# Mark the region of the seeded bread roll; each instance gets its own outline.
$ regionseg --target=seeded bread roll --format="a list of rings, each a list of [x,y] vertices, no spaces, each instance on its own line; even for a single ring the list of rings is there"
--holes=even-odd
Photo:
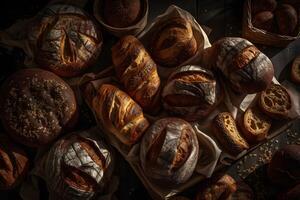
[[[106,187],[108,182],[111,178],[114,166],[114,159],[111,150],[100,140],[87,132],[83,131],[84,132],[75,133],[67,136],[57,141],[51,148],[49,152],[43,157],[41,170],[50,194],[51,199],[72,199],[77,200],[94,199],[96,195],[101,195]]]
[[[121,38],[117,44],[112,47],[112,59],[115,69],[117,75],[120,81],[123,85],[126,91],[145,111],[149,112],[153,112],[159,108],[160,84],[160,79],[157,72],[157,67],[153,60],[140,42],[133,36],[126,36]]]
[[[199,66],[190,65],[182,67],[176,71],[171,74],[163,90],[162,96],[165,109],[171,113],[178,116],[182,117],[188,121],[193,121],[197,120],[202,119],[211,113],[222,100],[223,94],[221,87],[218,81],[215,76],[210,70],[203,68]]]
[[[139,20],[141,13],[142,8],[141,1],[142,0],[104,0],[103,10],[105,20],[110,26],[115,27],[122,28],[127,27],[133,25]]]
[[[40,66],[55,73],[60,76],[66,77],[70,77],[78,75],[82,73],[96,62],[97,57],[100,53],[102,45],[102,36],[99,29],[90,17],[82,10],[76,7],[70,5],[56,4],[48,7],[42,11],[38,17],[32,24],[28,32],[28,37],[30,44],[34,50],[34,55],[36,63]]]
[[[280,120],[288,118],[289,113],[291,109],[292,104],[290,96],[286,89],[282,86],[277,84],[272,83],[270,87],[261,93],[259,97],[259,105],[261,109],[265,114],[274,119]]]
[[[102,126],[113,134],[118,139],[124,144],[129,145],[135,144],[141,137],[149,125],[148,121],[144,116],[141,107],[134,101],[124,92],[112,85],[108,84],[104,84],[100,86],[97,92],[97,95],[93,98],[92,103],[92,107],[98,118],[101,122]]]
[[[260,112],[260,110],[254,107],[250,108],[248,108],[245,112],[242,118],[243,119],[241,124],[242,132],[243,130],[243,135],[249,143],[256,143],[261,141],[265,139],[271,126],[271,119],[267,116]]]
[[[199,190],[195,199],[196,200],[227,200],[231,199],[232,195],[237,189],[237,185],[235,180],[229,175],[225,174],[226,175],[216,177],[209,180],[209,182]]]
[[[9,138],[1,134],[0,139],[0,189],[2,190],[6,190],[11,189],[15,187],[23,180],[27,173],[29,166],[29,160],[26,153],[25,154],[24,150],[17,145],[12,142]]]
[[[248,143],[246,142],[239,132],[237,128],[235,120],[233,118],[230,113],[224,112],[219,114],[214,118],[213,122],[212,127],[214,134],[214,135],[219,143],[225,151],[231,155],[235,156],[242,152],[243,151],[248,149],[249,147]]]
[[[39,147],[49,143],[55,139],[58,135],[74,126],[77,120],[77,106],[75,96],[69,85],[53,73],[39,69],[25,69],[17,72],[7,79],[2,87],[0,103],[1,113],[0,117],[3,125],[7,132],[18,142],[31,147]]]
[[[195,131],[189,123],[179,118],[164,118],[157,121],[151,126],[149,128],[142,139],[140,153],[141,166],[146,176],[160,184],[168,184],[172,185],[186,182],[190,178],[193,173],[198,160],[199,145]]]
[[[213,43],[212,47],[206,49],[204,53],[206,57],[214,67],[221,71],[224,76],[228,81],[232,89],[238,93],[248,94],[255,93],[265,90],[271,83],[272,79],[274,75],[274,70],[273,65],[269,58],[257,49],[252,43],[245,39],[241,38],[229,37],[225,37]]]
[[[179,17],[175,17],[170,19],[161,26],[157,32],[153,35],[153,39],[151,43],[151,54],[155,62],[162,66],[167,67],[176,67],[178,66],[196,54],[198,48],[197,43],[194,36],[192,27],[189,21]]]

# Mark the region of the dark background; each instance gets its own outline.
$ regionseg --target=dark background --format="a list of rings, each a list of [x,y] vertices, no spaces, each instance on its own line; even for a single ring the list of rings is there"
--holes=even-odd
[[[204,25],[212,29],[209,38],[211,42],[225,36],[241,36],[242,20],[242,10],[243,0],[163,0],[149,0],[150,5],[149,16],[149,20],[148,25],[158,15],[164,12],[170,4],[174,4],[189,11],[198,21],[200,25]],[[9,0],[1,3],[0,8],[0,30],[6,29],[17,20],[32,17],[42,8],[46,5],[48,1],[42,0]],[[144,188],[142,184],[128,165],[122,158],[118,164],[118,169],[117,170],[120,175],[120,183],[119,190],[117,193],[118,199],[150,199],[147,192]],[[0,85],[6,77],[22,66],[22,62],[25,54],[19,49],[5,48],[0,45]],[[87,128],[95,124],[87,108],[83,108],[81,112],[82,124],[79,124],[77,128],[82,129]],[[18,187],[14,190],[10,191],[0,192],[0,199],[21,199],[18,195]],[[259,45],[260,49],[270,57],[276,54],[281,49],[266,47]],[[117,39],[110,35],[111,34],[104,33],[104,45],[108,49]],[[102,57],[104,65],[107,66],[111,60],[106,58],[110,56],[108,50],[104,50]],[[184,194],[191,197],[194,195],[196,188],[191,189]],[[46,199],[47,191],[45,187],[41,187],[44,188],[41,192],[43,199]],[[31,149],[25,148],[31,157],[34,157],[35,151]],[[91,3],[86,6],[87,11],[91,11]],[[0,127],[0,132],[4,132],[1,126]],[[41,186],[45,185],[41,182]]]

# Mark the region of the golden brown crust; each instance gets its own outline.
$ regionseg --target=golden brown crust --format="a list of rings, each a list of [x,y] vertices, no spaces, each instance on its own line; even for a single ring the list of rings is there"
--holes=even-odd
[[[115,27],[122,28],[130,26],[135,24],[140,18],[142,7],[142,5],[141,0],[105,0],[104,3],[103,7],[104,11],[103,10],[105,20],[110,26]]]
[[[7,136],[1,135],[0,138],[0,189],[4,190],[11,189],[18,185],[22,180],[25,176],[28,170],[29,166],[29,160],[26,154],[23,149],[22,149],[11,141]]]
[[[177,184],[184,183],[192,174],[195,168],[198,158],[198,153],[199,149],[197,137],[193,128],[188,122],[178,118],[165,118],[158,120],[148,129],[143,138],[141,145],[140,156],[142,168],[147,176],[161,184],[165,183],[172,184]]]
[[[44,145],[54,140],[61,133],[71,128],[76,123],[78,114],[75,96],[70,86],[57,76],[50,72],[38,69],[25,69],[17,72],[7,79],[7,80],[2,87],[1,110],[1,115],[0,117],[4,126],[7,131],[16,141],[29,146],[36,147]]]
[[[243,132],[243,136],[247,139],[248,142],[252,143],[256,143],[265,139],[271,126],[271,119],[259,111],[256,107],[251,107],[253,108],[248,108],[243,115],[241,127]]]
[[[214,135],[218,141],[222,146],[223,149],[228,153],[235,156],[242,152],[243,151],[249,148],[248,144],[240,134],[236,125],[235,121],[231,115],[230,113],[224,112],[220,113],[214,118],[212,126],[214,134]]]
[[[230,176],[226,174],[222,176],[217,178],[213,178],[216,180],[210,180],[212,181],[208,183],[206,187],[200,188],[195,199],[196,200],[220,200],[231,199],[232,194],[237,191],[237,185],[235,180]]]
[[[75,76],[82,73],[93,64],[95,63],[96,59],[100,53],[102,45],[102,36],[100,31],[96,25],[92,20],[85,12],[78,8],[70,5],[62,5],[59,4],[55,5],[51,5],[42,11],[39,16],[33,23],[28,32],[28,38],[31,46],[34,48],[35,60],[38,65],[55,73],[60,76],[69,77]]]
[[[93,98],[92,106],[98,118],[101,122],[103,127],[114,134],[121,142],[127,145],[131,145],[137,142],[143,134],[149,125],[148,120],[144,116],[141,107],[135,102],[125,93],[116,87],[112,85],[108,84],[102,84],[98,90],[97,96]]]
[[[206,51],[205,55],[212,54],[207,57],[212,60],[207,63],[212,63],[219,70],[220,70],[230,84],[231,87],[235,92],[245,94],[257,93],[262,91],[266,89],[271,83],[274,75],[274,70],[273,65],[269,58],[257,49],[252,43],[245,39],[236,37],[225,37],[213,43],[212,47],[207,50]]]
[[[277,84],[272,83],[271,86],[260,94],[258,103],[260,108],[265,114],[274,119],[280,120],[288,118],[288,117],[292,104],[290,96],[286,89],[282,86]]]
[[[121,38],[117,44],[112,48],[112,58],[115,68],[118,77],[120,81],[124,86],[129,95],[146,111],[152,111],[158,108],[159,106],[160,80],[157,71],[156,65],[141,43],[133,36],[126,36]]]
[[[197,42],[193,34],[193,30],[190,22],[184,19],[177,17],[170,19],[164,23],[154,36],[151,45],[151,54],[156,62],[162,66],[167,67],[174,67],[178,66],[196,54],[197,50]]]
[[[212,72],[207,69],[195,65],[191,65],[182,67],[173,73],[169,78],[164,88],[162,93],[162,97],[165,109],[169,111],[173,115],[182,117],[188,121],[193,121],[197,120],[202,119],[211,113],[219,104],[222,101],[223,93],[222,89],[217,79]]]
[[[292,65],[291,72],[291,79],[294,83],[299,84],[300,84],[300,57],[297,57],[294,61]]]

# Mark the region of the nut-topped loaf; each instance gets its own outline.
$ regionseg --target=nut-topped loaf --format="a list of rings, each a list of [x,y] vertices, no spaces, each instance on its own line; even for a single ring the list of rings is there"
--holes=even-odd
[[[68,130],[76,123],[77,117],[77,106],[75,96],[69,85],[53,73],[39,69],[24,69],[17,72],[7,79],[2,87],[0,104],[1,110],[1,115],[0,117],[3,125],[7,132],[17,141],[23,144],[33,147],[38,147],[49,143],[64,131]]]

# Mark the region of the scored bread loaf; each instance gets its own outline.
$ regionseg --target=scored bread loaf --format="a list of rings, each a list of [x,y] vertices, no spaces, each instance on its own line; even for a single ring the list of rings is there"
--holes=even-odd
[[[157,68],[155,63],[145,49],[141,43],[133,36],[126,36],[121,38],[117,44],[112,47],[112,59],[115,69],[117,76],[122,84],[123,84],[126,91],[145,111],[154,111],[159,107],[159,103],[160,79],[157,72]]]
[[[225,151],[226,152],[230,154],[235,156],[242,152],[243,151],[249,148],[249,145],[241,135],[236,125],[236,123],[231,114],[227,112],[221,112],[223,113],[219,113],[214,119],[213,122],[212,127],[214,134],[214,135],[219,143]]]
[[[158,30],[153,36],[151,43],[151,54],[154,60],[160,65],[164,67],[176,67],[178,66],[196,54],[198,48],[197,46],[197,42],[194,36],[193,29],[191,23],[187,20],[179,17],[175,17],[170,19],[163,24],[161,26]]]
[[[255,143],[265,139],[271,126],[271,119],[267,116],[260,112],[256,107],[252,107],[247,109],[242,117],[241,128],[243,132],[243,136],[245,137],[247,141],[251,143]]]
[[[164,105],[165,109],[171,113],[177,116],[183,117],[186,121],[193,121],[204,118],[212,112],[222,100],[223,92],[218,80],[214,74],[209,70],[199,66],[193,65],[188,65],[180,68],[171,74],[163,90],[162,94],[162,98]]]
[[[192,126],[187,122],[179,118],[161,118],[149,127],[142,139],[140,151],[140,157],[142,169],[149,178],[161,185],[162,184],[172,185],[186,182],[192,175],[198,161],[199,143],[196,134]]]
[[[267,115],[272,118],[279,120],[288,118],[289,113],[292,106],[292,104],[290,96],[287,90],[282,86],[281,85],[272,83],[270,87],[261,93],[259,97],[259,105],[262,111]]]
[[[144,116],[141,107],[124,92],[119,89],[115,86],[108,84],[104,84],[100,86],[97,92],[97,95],[93,98],[92,103],[92,107],[97,116],[101,123],[104,128],[112,133],[118,139],[124,144],[131,145],[137,142],[143,134],[149,125],[148,120]]]
[[[269,58],[256,48],[252,43],[247,40],[242,38],[232,37],[225,37],[213,43],[212,47],[205,49],[204,54],[208,63],[207,64],[217,68],[224,76],[229,83],[231,87],[235,92],[244,94],[248,94],[260,92],[266,89],[271,83],[272,79],[274,75],[274,70],[273,65]]]

